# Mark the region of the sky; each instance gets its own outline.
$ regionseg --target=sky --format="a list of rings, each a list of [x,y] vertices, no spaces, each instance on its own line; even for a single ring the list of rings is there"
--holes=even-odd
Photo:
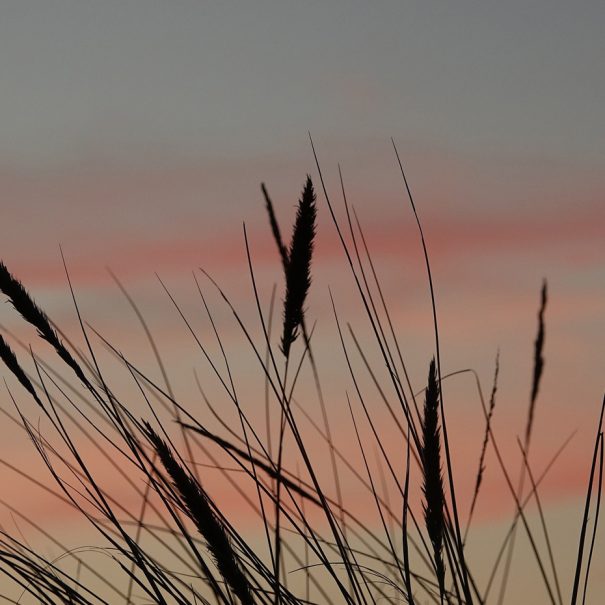
[[[548,423],[531,452],[540,468],[573,428],[579,430],[567,456],[544,488],[544,499],[553,511],[567,510],[566,529],[578,521],[603,385],[605,282],[605,135],[603,74],[605,6],[602,2],[322,2],[64,1],[3,2],[0,12],[0,162],[1,258],[56,321],[78,340],[77,326],[59,250],[61,245],[85,318],[150,369],[154,362],[129,308],[106,270],[107,266],[122,280],[148,317],[185,400],[193,394],[192,369],[204,366],[156,277],[156,271],[192,316],[200,310],[191,272],[202,266],[218,277],[258,333],[241,229],[245,221],[264,302],[281,270],[265,220],[260,182],[268,184],[284,232],[293,220],[294,208],[307,172],[319,183],[308,134],[314,139],[329,193],[343,219],[338,170],[340,164],[349,201],[358,213],[381,276],[397,329],[405,346],[413,383],[422,387],[432,350],[430,303],[419,241],[390,141],[395,139],[424,225],[435,280],[445,371],[474,368],[488,390],[496,352],[500,350],[501,382],[495,421],[510,456],[516,455],[515,438],[523,429],[531,376],[531,359],[541,281],[548,278],[546,365],[536,422]],[[318,347],[334,405],[342,406],[348,385],[342,357],[332,354],[337,337],[328,291],[331,286],[340,316],[358,327],[371,347],[371,337],[321,192],[314,278],[308,313],[318,321]],[[481,439],[466,440],[465,426],[482,431],[472,380],[459,377],[444,391],[451,399],[452,432],[466,467],[474,464]],[[511,510],[500,476],[486,477],[486,502],[480,516],[487,532]],[[254,382],[240,335],[216,299],[217,319],[239,364],[243,386]],[[35,340],[5,304],[0,313],[0,324],[31,343]],[[24,458],[32,446],[6,434],[13,452]],[[473,475],[461,472],[463,487]],[[605,570],[603,556],[594,571]]]

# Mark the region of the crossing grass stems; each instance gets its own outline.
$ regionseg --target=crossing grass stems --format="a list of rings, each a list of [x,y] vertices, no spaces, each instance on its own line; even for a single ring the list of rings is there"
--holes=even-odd
[[[313,366],[316,391],[323,404],[320,367],[316,364],[307,307],[316,231],[316,191],[308,175],[298,205],[289,247],[283,242],[276,212],[266,186],[261,185],[271,231],[283,269],[283,316],[278,344],[260,299],[247,234],[246,247],[262,338],[258,341],[218,282],[203,272],[235,318],[264,378],[267,406],[272,401],[279,416],[278,453],[238,398],[228,356],[197,278],[196,283],[222,353],[225,373],[170,296],[239,417],[240,431],[228,426],[202,390],[210,414],[223,425],[224,436],[211,431],[202,412],[193,413],[174,396],[157,343],[133,300],[128,298],[153,348],[163,380],[157,383],[82,319],[74,291],[69,284],[87,351],[77,350],[36,303],[18,279],[0,261],[0,289],[21,316],[54,351],[72,377],[67,378],[20,340],[25,355],[18,356],[4,336],[0,334],[0,358],[44,417],[47,436],[28,419],[20,396],[6,383],[9,404],[1,413],[29,436],[54,483],[49,487],[5,460],[1,463],[75,510],[98,532],[102,549],[111,554],[113,577],[98,572],[82,551],[69,552],[59,539],[3,500],[10,511],[78,563],[75,573],[29,547],[25,539],[0,529],[0,585],[20,589],[19,602],[92,604],[107,603],[217,603],[225,605],[332,603],[362,604],[393,603],[491,604],[491,589],[505,552],[512,558],[517,525],[528,534],[547,600],[555,605],[564,602],[550,544],[549,565],[537,546],[524,512],[551,464],[536,477],[527,460],[544,363],[546,282],[542,285],[522,469],[517,489],[500,452],[491,422],[495,411],[498,361],[488,406],[476,377],[485,424],[468,523],[462,538],[455,493],[447,432],[439,353],[438,327],[432,279],[430,283],[435,324],[435,358],[429,362],[421,414],[391,317],[360,222],[352,220],[342,177],[341,184],[346,221],[339,220],[316,161],[324,198],[375,340],[375,349],[388,371],[382,380],[350,326],[351,343],[345,339],[334,303],[341,348],[359,406],[346,394],[363,466],[357,469],[333,440],[325,407],[322,424],[314,420],[295,395],[305,364]],[[511,527],[499,549],[487,585],[474,575],[464,556],[469,529],[485,471],[485,454],[492,447],[515,507]],[[603,468],[603,400],[597,425],[570,603],[586,602],[599,511]],[[265,545],[255,548],[204,487],[204,465],[194,458],[194,452],[220,471],[229,485],[248,503],[262,524]],[[355,348],[400,434],[406,464],[403,474],[385,450],[350,358]],[[96,358],[93,336],[126,368],[146,403],[146,417],[137,417],[112,389]],[[80,446],[84,437],[139,497],[143,505],[133,513],[97,477]],[[344,472],[351,473],[376,504],[377,525],[362,519],[343,501],[338,477]],[[393,480],[400,501],[397,506],[376,486],[365,451],[371,446],[359,436],[359,409],[373,437],[379,466]],[[326,482],[315,465],[309,443],[311,431],[328,445],[334,482]],[[430,278],[428,247],[401,162],[404,185],[419,228]],[[291,586],[287,576],[296,569],[306,577],[302,587]],[[422,493],[422,515],[417,515],[410,493],[417,489]],[[188,447],[179,447],[169,418],[174,419]],[[296,470],[286,465],[286,448],[299,459]],[[420,485],[412,485],[410,467],[418,469]],[[506,570],[502,580],[500,600],[509,577]],[[542,526],[548,540],[547,527],[540,507]],[[526,477],[531,483],[528,493],[523,490]],[[52,438],[65,446],[60,453]]]

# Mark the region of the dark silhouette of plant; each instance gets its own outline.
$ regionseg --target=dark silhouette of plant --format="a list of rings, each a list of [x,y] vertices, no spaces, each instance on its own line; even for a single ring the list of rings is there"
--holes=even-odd
[[[372,335],[370,344],[352,326],[341,322],[335,297],[331,297],[340,348],[351,386],[343,390],[362,467],[332,437],[349,438],[343,417],[334,434],[313,347],[314,328],[307,308],[316,231],[316,194],[310,175],[306,179],[288,246],[283,242],[275,210],[264,184],[262,191],[284,278],[283,320],[279,336],[273,333],[272,303],[268,315],[261,301],[250,244],[245,231],[248,266],[263,337],[257,342],[236,307],[214,279],[202,271],[230,311],[254,357],[265,384],[266,436],[248,405],[253,393],[240,394],[231,361],[197,275],[195,282],[221,356],[217,360],[162,281],[163,286],[201,352],[226,401],[215,402],[195,375],[205,409],[185,405],[175,394],[151,330],[121,283],[117,282],[146,334],[163,379],[158,382],[82,319],[74,291],[70,289],[87,349],[77,349],[0,261],[0,290],[70,371],[71,381],[6,329],[0,336],[0,359],[36,404],[37,421],[30,420],[23,404],[6,383],[10,409],[0,408],[5,420],[31,440],[53,483],[52,488],[2,458],[0,463],[72,509],[94,527],[102,543],[94,550],[111,560],[112,574],[103,573],[87,559],[86,550],[72,550],[12,505],[0,499],[12,514],[63,552],[65,557],[53,561],[0,527],[0,595],[10,602],[97,604],[146,602],[164,604],[276,605],[409,603],[490,604],[496,574],[505,565],[498,601],[504,599],[517,528],[526,533],[546,597],[554,605],[564,602],[554,552],[538,494],[540,484],[566,445],[562,445],[539,475],[530,466],[528,452],[534,427],[535,407],[544,365],[546,281],[542,288],[534,350],[533,376],[524,442],[518,442],[524,459],[516,489],[492,428],[500,358],[487,405],[478,376],[470,369],[442,376],[435,296],[426,240],[401,162],[399,164],[421,239],[430,289],[434,326],[434,352],[425,389],[416,393],[369,247],[355,212],[350,210],[341,173],[340,178],[346,221],[339,220],[317,160],[321,189]],[[448,441],[443,391],[444,381],[459,375],[474,377],[485,424],[467,526],[461,532],[452,466],[456,456]],[[513,518],[486,581],[476,576],[464,553],[483,479],[488,451],[492,452],[514,504]],[[603,422],[604,399],[597,428],[570,603],[585,602],[600,508],[603,468]],[[211,497],[205,478],[209,465],[255,513],[264,541],[259,545],[246,539],[222,500]],[[94,350],[101,345],[130,376],[144,405],[142,410],[115,391]],[[357,483],[360,497],[369,495],[376,511],[376,523],[360,517],[340,489],[340,475],[345,473]],[[306,363],[311,368],[322,417],[319,423],[298,394]],[[380,433],[376,405],[382,405],[400,439],[399,456],[394,460]],[[544,559],[526,516],[526,505],[535,498],[549,557]],[[318,445],[327,446],[333,478],[325,480]],[[278,448],[273,449],[269,418],[278,412]],[[126,489],[141,503],[134,511],[124,500]],[[112,469],[109,483],[97,470],[100,463]],[[590,509],[596,499],[592,535],[588,542]],[[236,424],[228,418],[228,408],[236,413]],[[424,392],[422,414],[416,399]],[[16,357],[16,344],[28,353]],[[75,570],[67,569],[67,558],[75,562]],[[364,382],[376,390],[369,396]],[[376,453],[373,467],[368,448]]]

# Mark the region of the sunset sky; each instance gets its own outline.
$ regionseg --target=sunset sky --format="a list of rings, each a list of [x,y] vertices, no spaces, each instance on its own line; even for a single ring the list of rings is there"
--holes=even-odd
[[[551,293],[546,314],[546,368],[535,420],[540,427],[531,455],[541,469],[572,430],[579,430],[564,457],[544,485],[543,498],[565,535],[577,536],[605,373],[605,132],[604,105],[605,6],[604,2],[334,2],[70,1],[3,1],[0,13],[0,174],[1,258],[63,329],[82,345],[59,251],[61,245],[85,318],[130,357],[156,373],[143,333],[105,267],[120,277],[149,320],[183,399],[198,397],[192,371],[208,371],[155,275],[159,275],[192,317],[202,312],[191,272],[202,266],[222,283],[258,336],[260,332],[246,262],[241,222],[245,222],[265,304],[275,281],[282,297],[280,266],[266,222],[259,183],[266,182],[286,234],[307,172],[320,185],[307,132],[312,135],[332,199],[344,221],[338,173],[341,165],[348,199],[358,213],[383,283],[415,387],[422,389],[433,346],[429,297],[419,239],[390,141],[395,139],[422,219],[431,259],[441,326],[444,372],[473,367],[489,391],[496,352],[500,350],[501,380],[494,423],[516,471],[519,458],[515,438],[524,431],[540,286],[547,277]],[[322,194],[318,189],[319,229],[308,315],[318,322],[317,344],[327,391],[341,410],[351,389],[330,307],[329,286],[342,319],[356,325],[371,349],[373,344]],[[458,378],[445,388],[464,492],[472,480],[483,430],[473,380]],[[485,528],[481,543],[513,508],[492,458],[479,520]],[[211,295],[219,324],[240,370],[242,385],[252,384],[243,339],[216,296]],[[51,361],[51,352],[19,320],[9,305],[2,305],[0,322]],[[30,442],[7,433],[1,459],[38,462]],[[605,578],[605,553],[600,553],[592,573]],[[5,392],[0,398],[3,409],[12,406]],[[468,422],[476,436],[467,440]]]

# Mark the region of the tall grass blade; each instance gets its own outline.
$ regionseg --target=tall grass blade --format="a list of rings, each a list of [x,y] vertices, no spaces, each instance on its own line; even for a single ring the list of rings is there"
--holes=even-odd
[[[587,563],[584,580],[582,605],[585,605],[590,570],[594,549],[599,517],[602,491],[604,457],[603,446],[603,432],[600,433],[599,454],[599,470],[597,492],[597,498],[593,530]]]
[[[429,285],[434,331],[437,368],[437,375],[440,387],[440,408],[442,420],[443,439],[448,482],[452,508],[457,552],[462,572],[462,582],[465,598],[469,605],[473,604],[468,575],[468,570],[465,559],[462,536],[460,526],[451,457],[443,399],[443,393],[441,375],[441,356],[440,349],[439,328],[437,316],[436,299],[428,250],[422,226],[401,160],[395,142],[391,139],[408,198],[414,214],[420,237]]]
[[[571,605],[575,605],[577,600],[578,595],[586,535],[588,524],[591,498],[593,489],[594,478],[596,470],[599,445],[601,441],[603,418],[605,410],[605,395],[602,402],[598,426],[597,435],[595,441],[594,449],[586,496],[584,512],[578,545],[578,553],[571,599]]]
[[[263,194],[273,236],[279,252],[285,274],[287,270],[289,255],[288,250],[282,239],[281,233],[272,202],[264,183],[261,183],[261,189]]]

